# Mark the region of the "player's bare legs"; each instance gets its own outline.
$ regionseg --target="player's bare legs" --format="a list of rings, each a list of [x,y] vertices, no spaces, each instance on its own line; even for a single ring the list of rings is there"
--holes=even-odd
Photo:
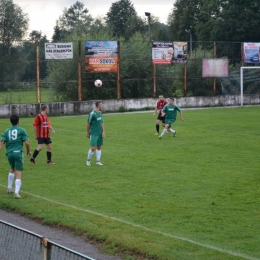
[[[39,153],[42,149],[43,144],[38,144],[38,145],[31,158],[30,161],[32,164],[36,164],[35,161],[35,159]]]
[[[157,133],[155,134],[159,134],[160,123],[161,121],[157,119],[156,122],[156,129]]]
[[[54,164],[51,159],[52,157],[52,153],[51,144],[46,144],[47,153],[46,151],[47,155],[47,163],[50,164]]]
[[[36,150],[39,152],[42,150],[43,146],[43,144],[38,144],[38,146]]]

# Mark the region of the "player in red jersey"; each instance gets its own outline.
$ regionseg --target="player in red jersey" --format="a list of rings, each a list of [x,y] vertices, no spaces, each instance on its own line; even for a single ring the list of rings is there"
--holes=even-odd
[[[156,131],[155,135],[158,135],[159,133],[159,128],[160,122],[162,122],[162,126],[165,126],[165,117],[161,115],[162,111],[162,110],[166,104],[167,104],[169,103],[165,100],[163,95],[159,95],[159,99],[156,105],[155,110],[153,114],[153,116],[155,115],[158,110],[159,112],[156,122]]]
[[[51,130],[54,135],[55,131],[52,127],[47,115],[49,111],[49,107],[47,105],[43,105],[41,109],[41,113],[36,116],[34,120],[33,127],[34,125],[35,137],[37,141],[38,139],[38,146],[36,150],[34,151],[33,155],[30,160],[31,164],[35,164],[35,159],[39,153],[42,149],[43,144],[46,144],[47,152],[47,163],[50,164],[54,164],[51,159],[52,155],[51,150],[51,146],[52,140],[51,142],[49,130]]]

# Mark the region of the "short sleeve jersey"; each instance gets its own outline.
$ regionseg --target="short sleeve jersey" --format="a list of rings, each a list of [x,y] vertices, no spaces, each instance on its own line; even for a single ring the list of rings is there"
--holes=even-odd
[[[159,111],[159,113],[161,113],[163,108],[164,108],[164,106],[168,104],[166,100],[162,100],[164,101],[158,101],[156,107]]]
[[[50,125],[51,125],[47,115],[42,115],[41,113],[37,115],[34,120],[33,126],[36,127],[36,133],[37,137],[44,138],[50,138],[49,129]]]
[[[26,130],[18,126],[12,126],[12,127],[7,129],[2,135],[0,141],[4,141],[6,146],[6,154],[7,154],[14,151],[22,151],[23,149],[23,142],[29,140],[27,135]]]
[[[175,121],[176,120],[177,112],[177,111],[181,112],[180,108],[177,106],[173,104],[174,105],[167,104],[163,109],[162,111],[165,113],[166,113],[165,118],[167,120],[171,120]]]
[[[90,135],[92,135],[97,136],[102,135],[102,124],[104,121],[102,116],[102,112],[101,111],[97,112],[98,111],[94,110],[89,114],[88,119],[88,121],[87,121],[90,125]]]

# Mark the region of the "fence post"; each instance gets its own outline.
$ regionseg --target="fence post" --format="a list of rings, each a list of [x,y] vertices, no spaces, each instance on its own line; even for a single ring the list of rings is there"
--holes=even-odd
[[[154,90],[153,97],[156,97],[156,91],[157,93],[156,86],[156,64],[153,64],[153,82]]]
[[[188,96],[187,95],[187,63],[185,63],[184,66],[184,97]]]
[[[41,102],[41,98],[40,81],[40,65],[39,48],[39,41],[37,40],[35,41],[36,45],[36,76],[37,92],[37,103],[40,104]]]
[[[81,102],[82,100],[82,67],[81,50],[81,42],[79,39],[78,44],[78,101]]]
[[[213,82],[213,92],[215,96],[216,94],[216,77],[214,77]],[[216,58],[216,42],[214,42],[213,57],[215,60]]]
[[[42,247],[42,256],[41,260],[48,260],[48,239],[44,238],[43,237],[41,241]]]
[[[118,67],[117,76],[117,99],[121,99],[121,84],[120,69],[120,41],[118,41],[118,60],[117,69]]]

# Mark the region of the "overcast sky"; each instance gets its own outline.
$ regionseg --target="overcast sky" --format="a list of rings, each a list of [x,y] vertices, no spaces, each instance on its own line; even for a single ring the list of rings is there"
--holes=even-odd
[[[33,30],[41,31],[46,34],[48,39],[50,40],[53,34],[53,29],[55,25],[56,21],[62,13],[65,7],[68,8],[75,3],[77,0],[13,0],[14,3],[19,5],[25,13],[29,15],[30,22],[29,33]],[[171,11],[173,7],[174,0],[131,0],[139,16],[145,18],[144,12],[149,12],[153,15],[160,18],[160,22],[166,23],[168,15]],[[94,18],[98,16],[104,16],[108,12],[110,7],[112,3],[118,0],[78,0],[83,3],[84,3],[85,7]]]

